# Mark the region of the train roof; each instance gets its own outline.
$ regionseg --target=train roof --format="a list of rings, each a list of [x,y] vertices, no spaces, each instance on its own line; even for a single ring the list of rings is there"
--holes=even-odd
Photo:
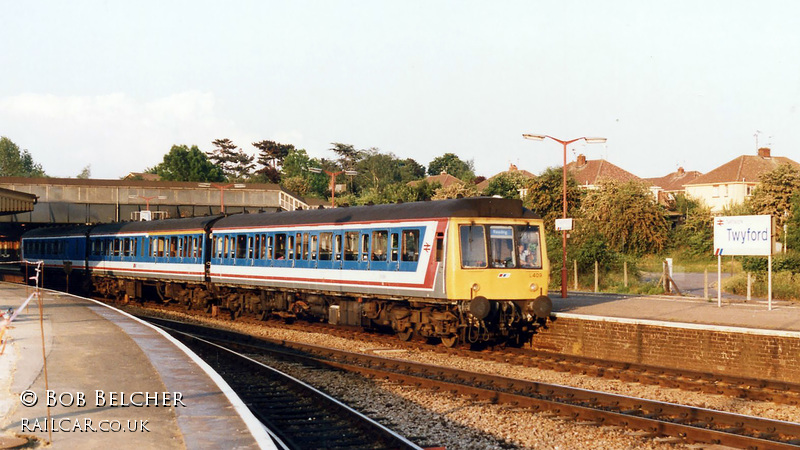
[[[91,226],[85,225],[62,225],[60,226],[49,226],[33,229],[23,234],[22,238],[30,238],[34,237],[39,238],[62,237],[81,236],[86,236],[87,232],[91,229]]]
[[[163,232],[205,229],[207,225],[223,216],[219,215],[209,216],[174,219],[157,220],[151,221],[122,222],[98,225],[91,229],[90,235],[100,235],[120,233]]]
[[[528,218],[533,219],[542,218],[537,214],[523,207],[521,200],[486,197],[471,197],[469,198],[390,204],[293,211],[289,212],[249,214],[239,214],[226,217],[214,224],[214,229],[223,229],[281,225],[322,224],[356,222],[371,222],[388,220],[419,219],[432,219],[460,217]]]

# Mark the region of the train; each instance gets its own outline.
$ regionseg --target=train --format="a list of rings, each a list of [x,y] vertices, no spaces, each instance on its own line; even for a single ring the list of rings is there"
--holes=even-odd
[[[440,341],[447,346],[493,342],[525,343],[550,316],[553,301],[547,296],[550,270],[542,217],[522,206],[521,200],[484,197],[431,201],[186,218],[31,229],[20,238],[23,261],[42,263],[45,281],[112,299],[139,300],[149,298],[194,309],[228,313],[232,319],[246,315],[262,319],[277,317],[287,320],[306,319],[367,328],[392,330],[403,341],[415,336]]]

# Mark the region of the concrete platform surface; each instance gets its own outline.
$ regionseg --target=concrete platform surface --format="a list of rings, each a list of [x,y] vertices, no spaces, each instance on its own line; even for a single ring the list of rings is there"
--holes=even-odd
[[[557,315],[570,314],[644,320],[649,321],[709,325],[789,332],[800,332],[800,306],[787,301],[772,301],[772,310],[768,309],[767,301],[762,299],[747,301],[739,299],[723,298],[720,308],[715,297],[710,300],[694,297],[666,296],[644,296],[613,294],[601,294],[569,291],[567,298],[561,298],[559,292],[553,292],[553,311]]]
[[[90,300],[56,292],[43,290],[43,322],[40,326],[38,305],[35,298],[27,309],[22,310],[6,334],[8,344],[0,358],[0,438],[34,437],[42,444],[48,442],[52,430],[52,448],[175,449],[237,448],[242,449],[275,448],[266,432],[224,381],[188,349],[154,328],[118,310]],[[17,308],[34,290],[23,285],[0,283],[0,309]],[[45,342],[47,382],[45,387],[42,341],[42,328]],[[49,422],[46,406],[51,405]]]

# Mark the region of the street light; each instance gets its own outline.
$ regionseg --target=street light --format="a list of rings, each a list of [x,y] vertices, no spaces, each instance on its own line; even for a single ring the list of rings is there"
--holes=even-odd
[[[562,218],[567,219],[567,196],[566,191],[567,169],[566,155],[567,145],[582,140],[589,144],[605,143],[608,139],[599,137],[581,137],[566,141],[558,139],[548,135],[523,134],[523,138],[531,140],[541,141],[547,138],[563,144],[563,178],[562,183],[563,205],[563,211]],[[561,281],[561,298],[567,298],[567,279],[566,256],[566,230],[562,230],[562,258]]]
[[[246,184],[239,183],[233,184],[228,184],[224,185],[208,183],[199,183],[197,187],[202,187],[207,188],[211,187],[219,189],[220,191],[221,213],[224,214],[225,213],[224,204],[224,191],[229,188],[245,188]]]
[[[350,176],[358,175],[358,172],[353,170],[334,171],[330,171],[326,170],[316,167],[311,167],[307,169],[313,173],[323,173],[327,174],[330,178],[331,202],[331,207],[335,207],[335,180],[337,175],[344,174]]]

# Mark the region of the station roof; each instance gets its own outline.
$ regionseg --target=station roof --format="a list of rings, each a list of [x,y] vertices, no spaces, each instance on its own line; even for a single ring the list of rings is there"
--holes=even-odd
[[[37,202],[38,198],[36,195],[25,193],[3,188],[0,188],[0,215],[6,215],[23,213],[33,211],[34,206]]]

